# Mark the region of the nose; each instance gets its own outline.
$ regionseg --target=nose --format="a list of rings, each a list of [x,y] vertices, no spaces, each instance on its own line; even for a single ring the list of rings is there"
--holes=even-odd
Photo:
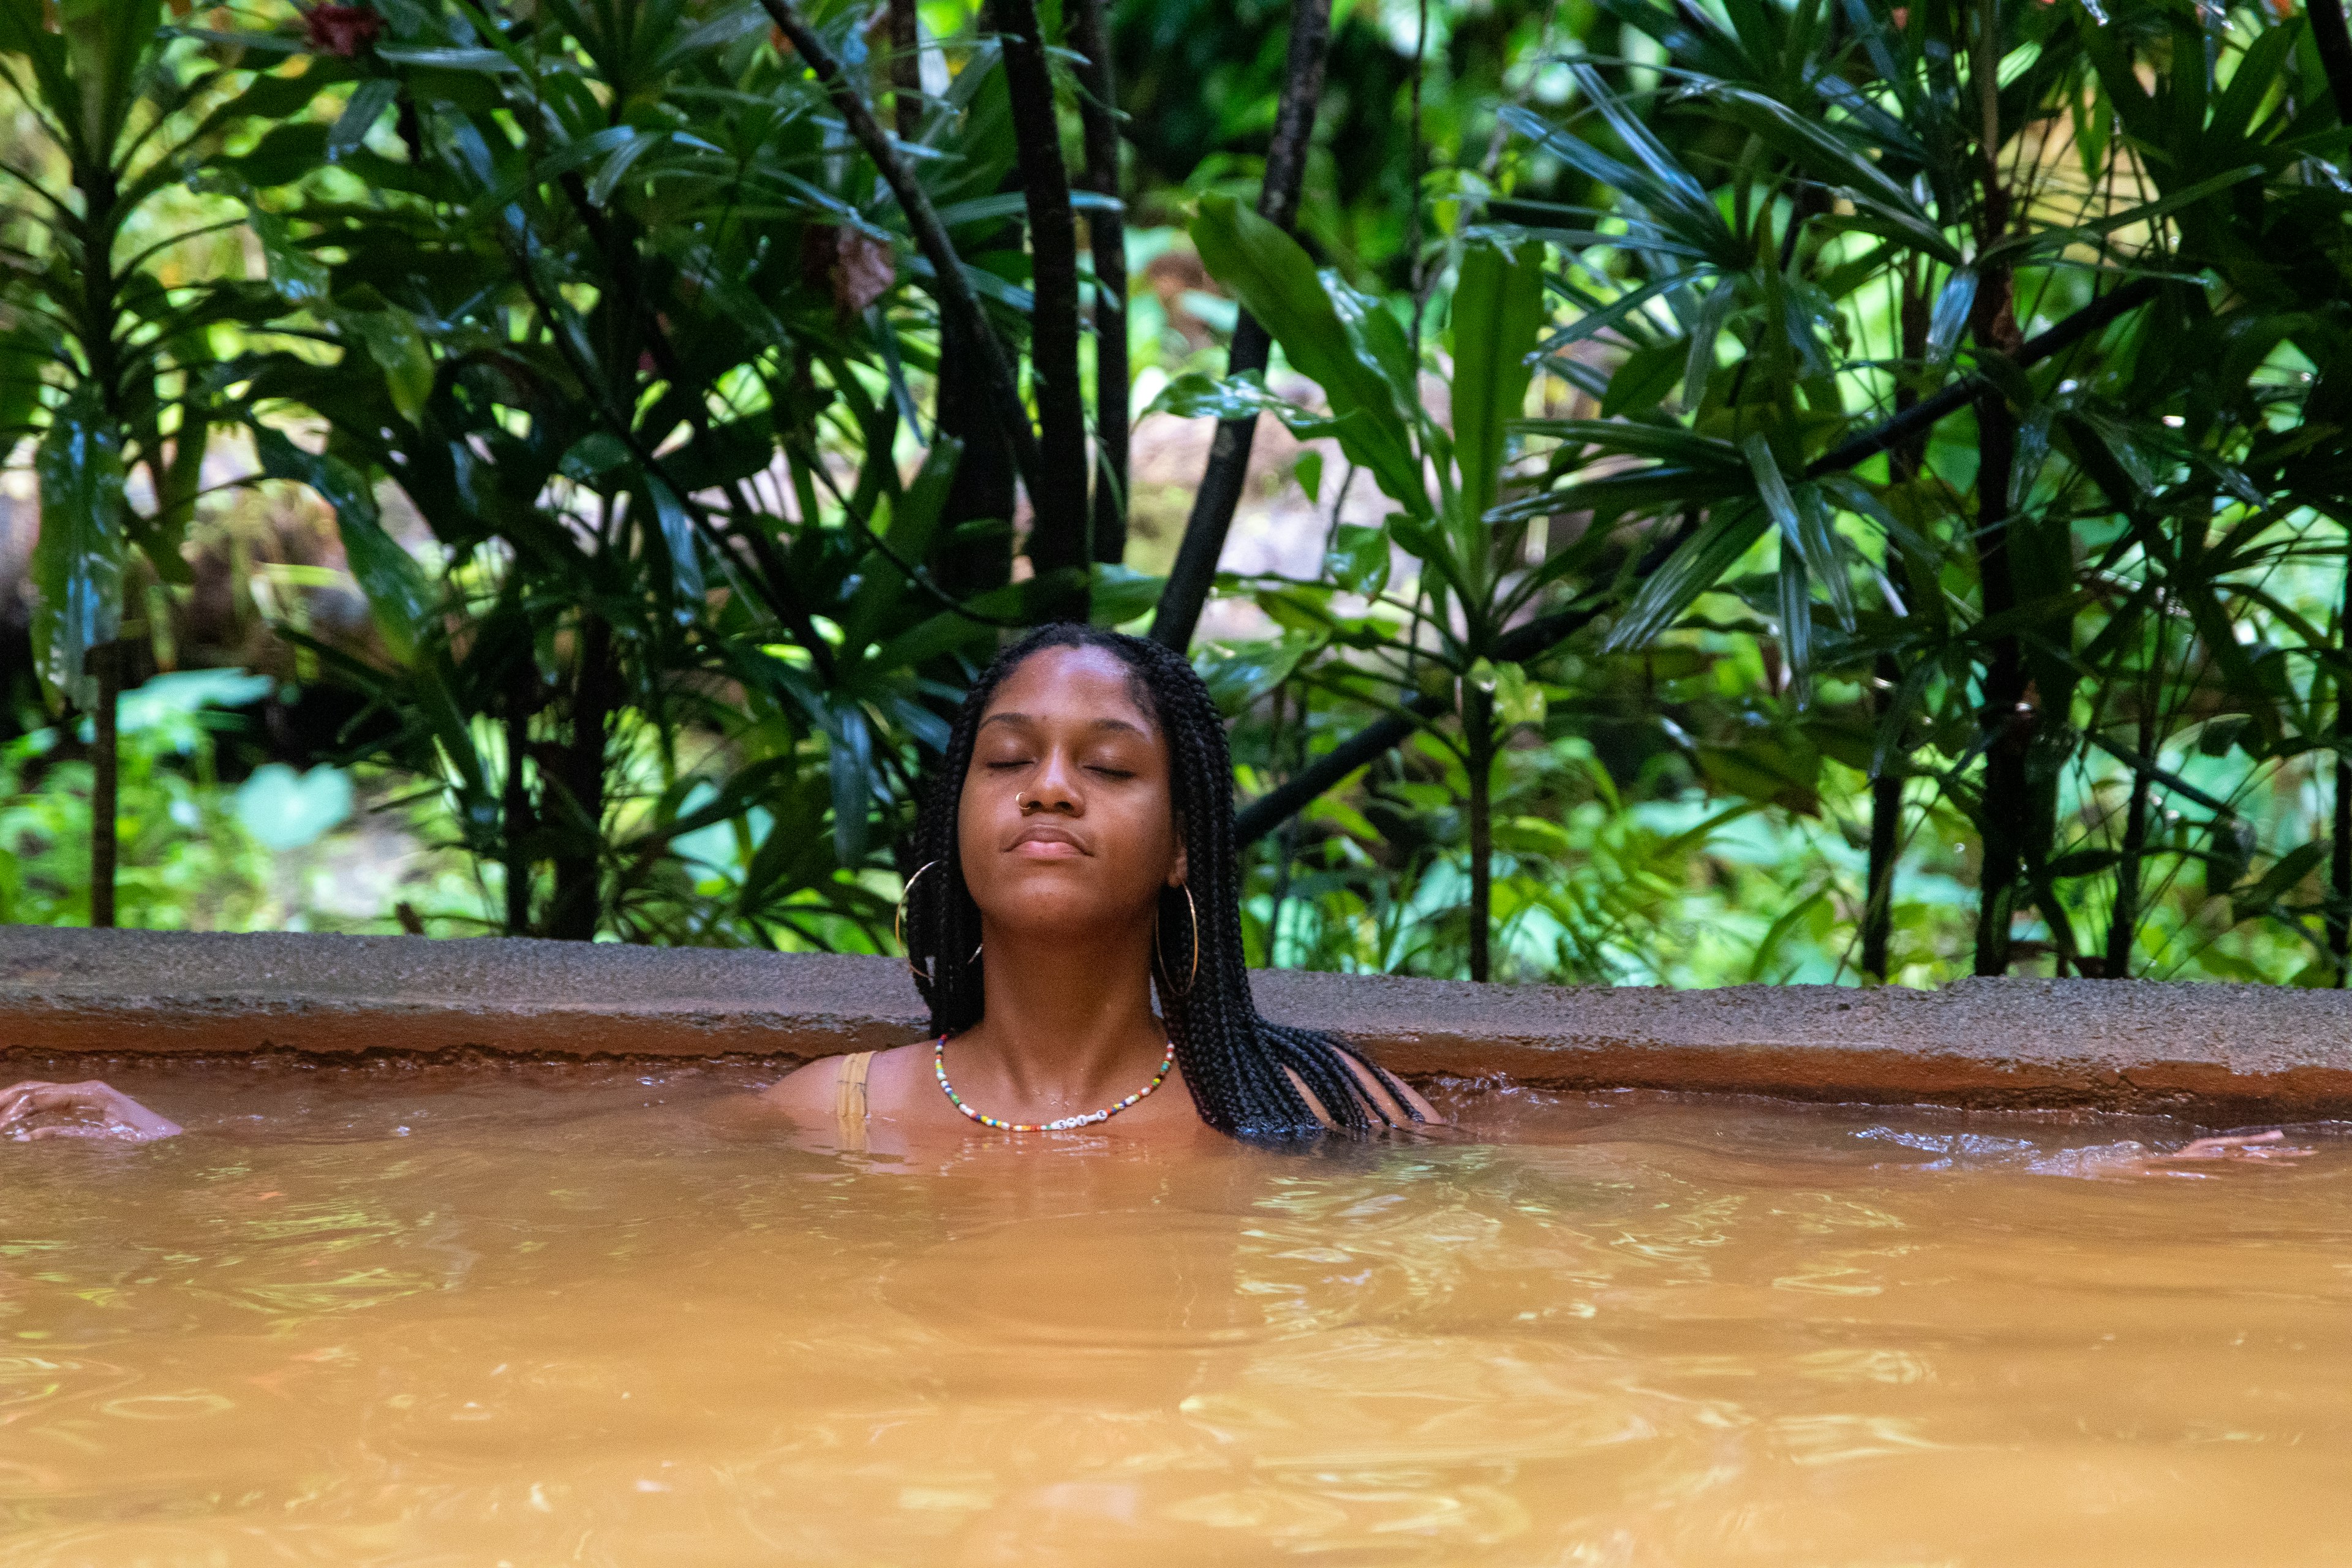
[[[1076,771],[1067,754],[1057,748],[1049,751],[1020,804],[1024,814],[1040,811],[1072,816],[1083,815],[1083,796],[1077,786]]]

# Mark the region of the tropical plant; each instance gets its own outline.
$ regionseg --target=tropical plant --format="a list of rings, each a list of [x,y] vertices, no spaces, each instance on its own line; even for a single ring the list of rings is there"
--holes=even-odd
[[[1047,153],[1059,171],[1055,96],[1034,37],[978,41],[946,96],[898,104],[904,139],[882,132],[865,96],[880,85],[851,13],[814,30],[789,6],[651,1],[615,7],[400,8],[344,52],[292,34],[240,37],[245,47],[299,52],[348,88],[336,118],[286,123],[223,170],[257,183],[297,167],[319,172],[291,220],[289,262],[319,277],[318,339],[335,357],[281,354],[252,375],[253,404],[323,416],[329,439],[314,452],[264,418],[251,426],[265,472],[309,484],[334,505],[391,661],[314,647],[381,712],[354,742],[446,790],[466,849],[500,867],[507,931],[668,940],[876,941],[889,900],[864,883],[967,671],[1003,627],[1059,614],[1132,615],[1151,587],[1089,559],[1089,463],[1076,377],[1076,274],[1024,292],[984,247],[1025,202],[997,188],[1021,167],[1034,251],[1075,266],[1074,210],[1101,210],[1104,197],[1033,198]],[[1012,581],[1012,495],[958,517],[962,437],[924,420],[915,388],[953,343],[1003,382],[974,438],[1009,455],[1039,506],[1025,548],[1037,571]],[[721,907],[677,908],[677,840],[726,823],[747,837],[742,874]],[[384,531],[373,488],[394,483],[432,532],[432,560],[419,561]],[[1003,355],[1026,330],[1044,432],[1033,431]],[[1023,127],[1024,92],[1042,96],[1046,125]]]
[[[1510,560],[1508,530],[1541,518],[1577,540],[1519,584],[1563,583],[1562,605],[1517,630],[1532,658],[1606,609],[1605,651],[1648,648],[1721,585],[1773,646],[1784,716],[1743,746],[1699,737],[1690,756],[1715,786],[1770,800],[1802,784],[1790,751],[1843,758],[1875,779],[1864,969],[1885,973],[1885,920],[1906,779],[1918,776],[1966,813],[1984,847],[1977,968],[2009,967],[2013,917],[2032,910],[2063,965],[2117,974],[2128,969],[2143,868],[2152,853],[2203,862],[2236,919],[2284,920],[2315,944],[2344,921],[2297,898],[2324,847],[2286,845],[2257,867],[2234,806],[2158,763],[2161,694],[2144,693],[2133,739],[2117,736],[2124,650],[2181,624],[2196,652],[2160,682],[2210,741],[2280,766],[2336,742],[2319,703],[2343,664],[2330,636],[2286,606],[2266,576],[2343,546],[2310,528],[2344,506],[2327,368],[2343,363],[2343,198],[2325,175],[2345,133],[2316,73],[2297,66],[2299,27],[2248,12],[2209,49],[2205,13],[2152,4],[2116,11],[1986,4],[1954,11],[1727,3],[1723,16],[1622,1],[1612,14],[1654,38],[1672,63],[1646,105],[1591,64],[1569,67],[1590,125],[1571,131],[1517,106],[1503,114],[1528,141],[1520,184],[1465,252],[1453,312],[1501,313],[1474,258],[1522,240],[1549,244],[1570,314],[1546,337],[1543,366],[1598,405],[1597,416],[1522,422],[1533,490],[1457,520],[1450,554],[1417,525],[1423,474],[1371,449],[1393,422],[1361,388],[1379,358],[1357,317],[1294,315],[1285,351],[1325,389],[1341,447],[1407,509],[1391,531],[1423,564],[1401,648],[1459,667],[1465,639],[1484,634],[1465,547]],[[1412,731],[1401,713],[1339,743],[1244,816],[1266,826]],[[2132,770],[2127,820],[2064,822],[2063,778],[2101,755]],[[2105,885],[2106,940],[2089,945],[2074,930],[2085,884]],[[2205,815],[2147,837],[2151,790]],[[1540,201],[1527,182],[1547,165],[1580,200]],[[1214,261],[1226,216],[1204,203],[1201,249]],[[1255,312],[1268,285],[1223,268]],[[1487,405],[1473,401],[1454,435],[1482,429]],[[1398,682],[1425,719],[1448,706]],[[1468,698],[1465,752],[1487,728]]]
[[[123,583],[134,558],[165,584],[189,580],[179,547],[194,508],[209,433],[226,416],[231,384],[214,346],[222,328],[263,326],[302,300],[299,283],[251,281],[212,265],[203,253],[247,216],[236,202],[192,195],[189,184],[229,140],[255,122],[298,113],[320,89],[316,79],[257,73],[161,32],[162,0],[7,0],[0,5],[0,79],[27,120],[31,136],[0,174],[13,192],[0,226],[0,441],[36,437],[43,524],[32,563],[34,663],[47,692],[96,716],[89,902],[92,924],[112,924],[116,858],[115,704],[122,679]],[[131,476],[144,477],[145,506],[132,502]]]
[[[1565,553],[1534,574],[1511,568],[1525,552],[1525,526],[1497,530],[1486,520],[1504,482],[1507,429],[1521,415],[1543,315],[1539,248],[1480,241],[1465,248],[1448,331],[1438,345],[1453,370],[1444,392],[1451,428],[1430,413],[1407,329],[1381,300],[1358,293],[1333,273],[1318,274],[1298,242],[1225,196],[1205,198],[1192,232],[1206,266],[1325,395],[1322,413],[1271,397],[1256,381],[1178,382],[1165,401],[1173,411],[1224,416],[1265,408],[1304,435],[1332,434],[1347,458],[1399,507],[1384,527],[1337,525],[1325,583],[1268,584],[1258,601],[1272,616],[1311,637],[1301,655],[1335,643],[1373,655],[1371,662],[1331,661],[1327,677],[1360,684],[1378,669],[1389,686],[1417,696],[1433,682],[1458,706],[1460,758],[1467,777],[1469,856],[1468,963],[1473,979],[1488,978],[1492,847],[1492,785],[1498,743],[1509,725],[1541,719],[1542,696],[1499,645],[1507,626],[1580,557]],[[1413,597],[1386,597],[1392,546],[1402,546],[1419,566]],[[1342,595],[1364,605],[1351,616],[1333,603]]]

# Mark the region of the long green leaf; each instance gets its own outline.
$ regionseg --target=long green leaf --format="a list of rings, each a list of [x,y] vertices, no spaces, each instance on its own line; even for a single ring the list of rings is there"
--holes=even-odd
[[[307,485],[333,509],[347,563],[366,600],[386,646],[403,664],[415,660],[420,634],[436,609],[432,588],[417,561],[383,529],[379,509],[362,475],[332,455],[308,452],[273,426],[257,424],[252,426],[257,458],[265,475]]]
[[[1474,527],[1496,500],[1507,426],[1519,417],[1532,372],[1528,362],[1544,316],[1540,247],[1529,243],[1509,250],[1497,244],[1473,244],[1464,253],[1453,307],[1452,341],[1454,360],[1452,408],[1462,525]],[[1469,549],[1471,542],[1465,539],[1457,548]]]
[[[1687,542],[1643,583],[1606,641],[1605,651],[1620,652],[1646,645],[1673,623],[1700,595],[1710,589],[1769,531],[1770,521],[1759,506],[1737,502],[1714,510],[1697,535]]]
[[[1191,231],[1205,268],[1231,289],[1280,345],[1293,366],[1320,385],[1339,420],[1337,435],[1349,457],[1371,473],[1383,492],[1416,515],[1427,516],[1432,509],[1422,467],[1382,367],[1359,353],[1306,252],[1286,233],[1225,195],[1204,196]]]
[[[96,700],[96,685],[85,668],[89,650],[119,637],[125,538],[124,468],[121,435],[100,413],[87,387],[78,389],[55,413],[35,456],[41,499],[40,531],[30,563],[36,598],[31,628],[37,670],[45,688],[86,709]]]

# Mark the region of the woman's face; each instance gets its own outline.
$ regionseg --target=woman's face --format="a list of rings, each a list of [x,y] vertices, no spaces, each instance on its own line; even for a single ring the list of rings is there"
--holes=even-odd
[[[1014,930],[1102,934],[1119,926],[1150,922],[1160,889],[1182,882],[1186,860],[1174,826],[1168,742],[1138,693],[1131,669],[1109,651],[1099,647],[1049,647],[1026,658],[998,686],[984,712],[960,799],[958,831],[964,879],[984,918]]]

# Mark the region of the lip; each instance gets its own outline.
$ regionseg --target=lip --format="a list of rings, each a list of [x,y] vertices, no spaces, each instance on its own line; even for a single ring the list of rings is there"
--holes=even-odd
[[[1006,847],[1007,852],[1034,859],[1064,859],[1079,858],[1089,853],[1076,833],[1060,824],[1050,822],[1035,822],[1024,826]]]

